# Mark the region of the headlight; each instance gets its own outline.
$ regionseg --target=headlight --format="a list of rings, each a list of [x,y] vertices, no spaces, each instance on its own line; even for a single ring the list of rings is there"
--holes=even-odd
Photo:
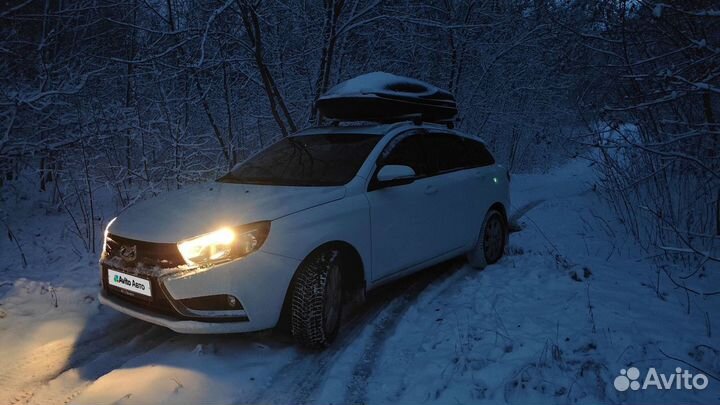
[[[269,220],[233,228],[225,228],[177,243],[178,249],[188,265],[197,265],[204,266],[230,260],[244,256],[258,249],[265,240],[269,232],[270,224]]]

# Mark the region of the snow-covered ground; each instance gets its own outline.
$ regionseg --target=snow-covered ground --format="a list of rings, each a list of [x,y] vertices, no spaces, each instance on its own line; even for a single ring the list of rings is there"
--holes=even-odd
[[[64,216],[47,212],[42,201],[45,196],[25,192],[2,196],[3,210],[29,261],[24,269],[15,243],[4,237],[0,244],[0,404],[291,403],[593,403],[720,403],[720,355],[716,329],[720,326],[720,295],[702,296],[677,288],[633,245],[593,189],[594,173],[585,160],[574,160],[546,174],[513,176],[513,205],[523,229],[512,235],[506,256],[497,264],[477,272],[458,260],[439,265],[372,293],[367,304],[346,319],[344,330],[331,348],[319,353],[297,348],[288,337],[267,333],[219,336],[190,336],[176,334],[100,307],[95,297],[98,285],[97,258],[74,247]],[[644,376],[650,366],[669,376],[678,368],[707,373],[708,385],[704,390],[656,389],[617,391],[612,384],[622,368],[637,367]],[[684,280],[693,289],[706,292],[719,285],[716,274]]]

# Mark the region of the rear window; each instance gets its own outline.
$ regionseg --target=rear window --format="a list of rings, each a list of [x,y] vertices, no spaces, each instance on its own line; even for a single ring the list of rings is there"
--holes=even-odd
[[[494,159],[483,143],[467,138],[449,134],[437,133],[431,133],[426,136],[426,149],[433,167],[440,173],[455,170],[469,168],[487,166],[495,163]]]
[[[487,149],[483,143],[468,138],[464,138],[465,147],[469,156],[470,164],[474,167],[478,167],[487,166],[495,164],[495,160],[491,153]]]
[[[236,166],[229,173],[218,180],[222,182],[298,186],[336,186],[346,184],[355,176],[360,167],[381,137],[376,135],[362,134],[330,134],[326,135],[310,135],[289,137],[281,140]]]
[[[435,169],[440,173],[459,169],[471,167],[469,154],[465,147],[463,138],[454,135],[437,133],[431,133],[426,136],[426,146],[431,162],[433,162]]]

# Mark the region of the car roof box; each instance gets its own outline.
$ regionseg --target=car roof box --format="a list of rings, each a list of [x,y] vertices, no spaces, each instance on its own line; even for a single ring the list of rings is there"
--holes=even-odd
[[[426,82],[410,78],[382,72],[375,72],[361,75],[340,83],[332,88],[317,100],[316,106],[323,117],[339,121],[356,121],[395,122],[411,119],[429,122],[450,122],[457,114],[457,106],[454,96],[449,92]]]

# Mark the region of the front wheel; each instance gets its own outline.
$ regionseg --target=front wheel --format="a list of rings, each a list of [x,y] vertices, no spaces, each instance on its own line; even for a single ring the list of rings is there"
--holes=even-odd
[[[469,264],[473,267],[481,269],[488,265],[496,262],[502,257],[504,250],[507,237],[507,227],[505,217],[497,210],[491,209],[485,216],[478,239],[473,249],[467,253],[467,257]]]
[[[312,254],[306,259],[298,270],[298,274],[295,281],[292,297],[291,316],[291,330],[294,337],[301,345],[311,348],[323,348],[328,346],[336,336],[339,329],[342,311],[341,255],[338,249],[323,249]]]

